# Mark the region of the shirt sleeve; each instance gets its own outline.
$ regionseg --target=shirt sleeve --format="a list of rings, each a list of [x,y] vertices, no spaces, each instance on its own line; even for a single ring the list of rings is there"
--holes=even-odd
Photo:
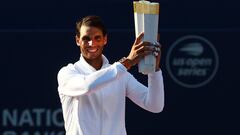
[[[152,112],[157,113],[162,111],[164,106],[164,86],[163,81],[162,72],[161,70],[159,71],[154,73],[148,74],[148,87],[145,86],[139,82],[138,82],[131,74],[129,79],[127,82],[127,94],[126,96],[131,99],[134,103],[147,110]]]
[[[78,96],[86,94],[91,94],[91,93],[96,91],[101,87],[106,84],[110,82],[118,76],[126,72],[126,68],[121,64],[118,62],[117,62],[112,65],[106,68],[99,70],[88,75],[84,75],[79,73],[74,67],[73,65],[69,65],[67,66],[62,68],[59,72],[57,77],[58,81],[58,90],[59,94],[61,94],[71,96]]]

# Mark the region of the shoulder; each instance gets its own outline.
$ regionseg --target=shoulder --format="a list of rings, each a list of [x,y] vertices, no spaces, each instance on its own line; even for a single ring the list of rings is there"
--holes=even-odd
[[[78,72],[75,68],[74,64],[69,64],[65,66],[60,69],[57,75],[57,79],[59,84],[63,83],[70,78],[76,75],[77,73],[78,75]]]
[[[123,79],[126,84],[127,82],[127,84],[131,82],[131,80],[136,80],[134,76],[134,75],[127,71],[128,72],[125,72],[121,78]]]
[[[71,63],[61,68],[58,73],[58,77],[64,75],[68,74],[72,74],[77,73],[77,71],[74,65],[75,64],[71,64]]]
[[[59,71],[59,73],[68,71],[75,70],[74,65],[71,63],[67,65],[62,67]]]

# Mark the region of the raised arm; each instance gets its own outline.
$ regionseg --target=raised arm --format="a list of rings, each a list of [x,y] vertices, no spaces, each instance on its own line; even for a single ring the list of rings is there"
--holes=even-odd
[[[75,69],[74,65],[71,64],[61,69],[58,74],[58,84],[59,84],[58,88],[59,94],[61,94],[71,96],[78,96],[86,94],[90,94],[98,90],[98,88],[110,82],[118,76],[119,76],[125,72],[126,72],[126,68],[121,64],[118,62],[117,62],[112,65],[104,69],[102,69],[88,75],[79,74],[79,72]]]
[[[157,113],[162,111],[164,106],[164,86],[163,81],[162,72],[160,68],[161,49],[161,45],[158,42],[154,43],[156,47],[152,48],[150,48],[154,46],[149,46],[148,43],[141,42],[142,36],[143,38],[143,33],[141,33],[135,41],[135,42],[129,55],[127,58],[128,58],[130,62],[128,63],[134,63],[131,65],[134,65],[138,63],[140,59],[147,55],[148,54],[153,52],[156,57],[156,72],[154,73],[148,74],[148,87],[145,86],[139,82],[131,75],[127,83],[127,97],[128,97],[135,103],[145,109],[149,111]],[[125,67],[132,67],[127,65],[129,65],[130,64],[124,64],[128,66]]]
[[[127,94],[126,96],[130,98],[134,103],[147,110],[152,112],[157,113],[162,111],[164,106],[164,86],[163,81],[162,72],[160,69],[158,72],[152,73],[148,75],[148,87],[145,86],[139,82],[138,82],[132,75],[128,81],[127,90]]]

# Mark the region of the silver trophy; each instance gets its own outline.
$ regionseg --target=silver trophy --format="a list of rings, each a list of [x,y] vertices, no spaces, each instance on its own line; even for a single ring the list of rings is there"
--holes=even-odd
[[[144,32],[144,36],[143,41],[145,41],[153,43],[157,42],[158,29],[159,11],[159,7],[160,7],[159,3],[155,2],[151,2],[143,0],[139,1],[135,1],[133,2],[134,10],[134,14],[135,30],[135,34],[136,38],[141,32]],[[138,65],[139,72],[146,74],[150,73],[155,72],[156,62],[156,57],[152,54],[145,56],[144,59],[141,60]]]

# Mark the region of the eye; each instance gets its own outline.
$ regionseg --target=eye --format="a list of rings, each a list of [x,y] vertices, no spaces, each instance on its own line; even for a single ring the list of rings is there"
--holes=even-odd
[[[87,42],[91,40],[91,38],[87,36],[83,36],[82,39],[82,41]]]
[[[99,40],[100,42],[102,38],[100,37],[102,36],[95,36],[94,39],[99,42]]]

